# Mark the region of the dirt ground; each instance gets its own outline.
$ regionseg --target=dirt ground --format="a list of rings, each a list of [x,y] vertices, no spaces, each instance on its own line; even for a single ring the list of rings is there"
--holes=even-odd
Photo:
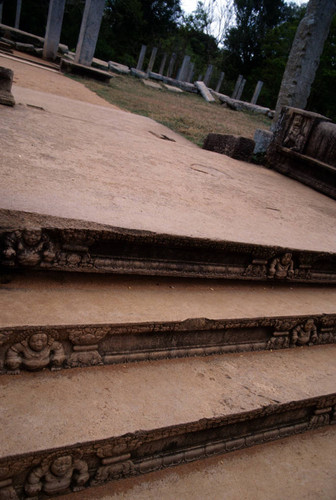
[[[32,56],[24,56],[26,61],[21,60],[16,60],[11,56],[0,54],[0,65],[14,70],[14,85],[53,94],[107,107],[112,108],[117,108],[90,90],[80,83],[67,77],[55,69],[54,65],[45,63],[45,66],[40,66],[41,60]],[[21,58],[24,54],[17,53]]]

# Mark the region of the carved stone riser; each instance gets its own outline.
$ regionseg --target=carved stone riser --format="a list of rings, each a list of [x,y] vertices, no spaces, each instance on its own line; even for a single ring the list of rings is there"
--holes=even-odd
[[[97,442],[81,443],[72,446],[10,457],[0,460],[0,499],[47,498],[46,491],[52,496],[106,483],[113,480],[129,477],[180,464],[272,441],[334,423],[336,410],[336,394],[333,394],[280,405],[271,405],[255,410],[225,417],[217,417],[165,428],[138,432]],[[55,460],[68,462],[68,471],[61,480],[53,475]],[[63,489],[59,486],[63,481]]]
[[[0,232],[0,262],[5,269],[53,270],[60,271],[106,273],[205,278],[217,278],[266,281],[283,283],[296,282],[323,283],[336,283],[336,254],[295,250],[285,248],[229,242],[214,242],[209,240],[174,236],[151,234],[139,231],[123,231],[102,226],[102,230],[47,228],[30,230],[20,229]]]
[[[192,319],[181,322],[150,323],[107,325],[45,326],[0,328],[0,373],[4,374],[8,373],[15,374],[21,371],[31,372],[45,369],[58,370],[63,368],[84,367],[97,365],[149,360],[264,350],[271,350],[336,343],[336,314],[330,315],[300,316],[224,320]],[[37,350],[35,343],[43,343]]]

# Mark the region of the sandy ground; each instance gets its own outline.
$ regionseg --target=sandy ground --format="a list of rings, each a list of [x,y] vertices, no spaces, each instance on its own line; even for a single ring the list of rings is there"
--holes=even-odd
[[[46,68],[36,64],[42,62],[41,59],[36,58],[32,56],[27,56],[20,53],[20,57],[25,57],[27,62],[20,60],[15,60],[10,56],[0,54],[0,65],[14,70],[14,84],[19,86],[70,98],[89,103],[116,109],[118,108],[110,104],[85,87],[84,85],[67,77],[55,69],[55,65],[44,62],[43,63],[50,67]]]

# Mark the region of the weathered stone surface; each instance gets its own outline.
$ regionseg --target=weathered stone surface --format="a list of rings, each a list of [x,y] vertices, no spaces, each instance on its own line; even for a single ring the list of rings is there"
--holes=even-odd
[[[148,78],[148,74],[145,72],[141,70],[139,70],[135,68],[131,68],[130,71],[131,75],[142,79]]]
[[[48,16],[43,51],[44,58],[54,60],[56,58],[59,45],[62,27],[65,4],[65,0],[51,0],[49,4]]]
[[[86,0],[81,25],[81,27],[77,44],[76,51],[75,62],[81,65],[90,66],[94,55],[105,5],[105,0]]]
[[[235,99],[230,98],[230,97],[223,94],[218,93],[214,91],[211,91],[213,95],[215,95],[221,102],[225,104],[231,109],[238,111],[244,111],[244,110],[259,114],[267,115],[269,118],[273,118],[274,114],[274,111],[272,111],[268,108]]]
[[[273,133],[270,131],[262,129],[256,129],[254,136],[254,139],[255,145],[253,153],[255,154],[266,153],[266,151],[270,144],[273,138]]]
[[[183,90],[177,87],[171,85],[165,84],[163,84],[164,88],[165,88],[170,91],[172,92],[179,93],[183,93]]]
[[[11,106],[15,106],[15,100],[13,95],[11,91],[12,87],[13,77],[14,74],[12,70],[4,67],[0,66],[0,104]]]
[[[16,42],[19,42],[32,44],[36,47],[43,47],[44,42],[44,38],[15,28],[11,26],[3,25],[5,24],[0,24],[0,35],[11,39]]]
[[[114,72],[120,74],[130,74],[130,68],[127,66],[113,61],[109,61],[108,63],[109,71]]]
[[[282,111],[274,136],[267,153],[267,163],[269,167],[296,179],[331,197],[336,199],[336,152],[335,148],[336,134],[336,125],[324,116],[298,109],[285,107]]]
[[[149,79],[150,78],[156,80],[162,81],[163,79],[163,75],[161,74],[150,71],[151,72],[148,72]]]
[[[196,87],[201,94],[204,99],[208,102],[215,102],[215,100],[208,88],[206,86],[204,82],[200,81],[196,81],[195,84]]]
[[[211,133],[206,138],[203,145],[203,149],[216,152],[222,154],[244,161],[248,161],[251,159],[255,144],[253,140],[245,137],[230,135],[219,134],[215,134]]]
[[[66,377],[56,373],[36,373],[33,377],[1,378],[2,407],[6,409],[6,421],[1,427],[1,455],[0,460],[1,480],[13,486],[20,497],[38,492],[55,494],[63,493],[154,470],[279,439],[334,423],[336,402],[335,385],[336,367],[334,360],[336,346],[321,346],[314,349],[302,349],[298,358],[296,350],[247,354],[243,357],[233,355],[230,364],[222,357],[190,359],[115,367],[97,367],[90,370],[69,371]],[[63,463],[63,474],[57,469]],[[248,389],[253,379],[253,391]]]
[[[49,228],[48,216],[61,217],[63,221],[68,218],[120,228],[127,228],[126,234],[132,235],[133,228],[148,235],[148,243],[164,234],[182,239],[188,237],[210,241],[204,248],[205,256],[211,248],[210,242],[234,242],[249,246],[250,250],[267,247],[267,262],[283,252],[292,251],[295,265],[306,265],[299,259],[308,251],[329,255],[336,253],[336,242],[334,236],[336,209],[334,201],[269,169],[258,169],[253,165],[200,149],[178,134],[147,118],[110,107],[103,107],[45,93],[14,87],[16,98],[20,103],[43,107],[45,111],[27,106],[18,106],[13,109],[3,107],[2,112],[6,125],[2,133],[0,199],[2,208],[36,213],[38,227]],[[257,250],[256,254],[244,254],[242,273],[251,262],[249,258],[264,260]],[[49,73],[56,81],[63,76]],[[39,219],[38,214],[46,214],[46,218]],[[162,250],[162,254],[169,260],[170,256]],[[164,140],[163,135],[175,141]],[[37,181],[43,177],[43,184]],[[10,232],[14,226],[7,226]]]
[[[336,426],[329,426],[302,434],[259,445],[241,452],[208,458],[187,464],[177,465],[173,468],[157,471],[145,476],[136,477],[91,488],[76,494],[62,496],[59,500],[121,500],[155,500],[159,498],[163,500],[171,500],[173,492],[175,498],[190,500],[190,495],[200,498],[221,499],[225,491],[225,500],[251,499],[257,495],[258,500],[282,499],[293,500],[310,498],[316,494],[317,498],[333,499],[335,490],[334,463],[335,452]],[[305,471],[303,480],[302,471]]]
[[[0,373],[16,374],[20,372],[27,374],[47,369],[52,370],[158,359],[219,354],[232,355],[228,353],[268,350],[287,349],[304,346],[310,349],[318,345],[336,343],[336,290],[314,286],[308,289],[296,286],[289,292],[284,286],[249,284],[215,283],[187,280],[182,283],[176,279],[157,279],[101,276],[61,275],[31,273],[25,276],[12,273],[0,288],[0,295],[3,311],[0,315]],[[115,305],[111,309],[111,299]]]
[[[327,37],[332,19],[336,11],[336,0],[310,0],[307,6],[306,12],[298,27],[285,70],[282,81],[276,106],[276,111],[273,128],[275,128],[282,108],[284,106],[300,108],[305,108],[310,92],[311,86],[313,82],[325,41]]]
[[[60,68],[61,71],[66,72],[77,74],[88,77],[93,78],[108,83],[114,76],[109,73],[93,67],[75,63],[69,60],[62,58]]]
[[[155,89],[162,90],[162,86],[159,83],[153,82],[147,79],[148,80],[144,79],[141,80],[144,85]]]

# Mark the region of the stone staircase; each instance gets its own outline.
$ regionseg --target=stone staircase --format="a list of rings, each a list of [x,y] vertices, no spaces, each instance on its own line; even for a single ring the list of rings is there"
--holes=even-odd
[[[326,230],[334,215],[332,201],[285,178],[292,195],[306,195],[306,204],[324,208],[324,216],[316,224],[316,231],[325,230],[325,239],[317,242],[309,232],[300,247],[295,238],[300,231],[300,211],[289,210],[296,233],[279,238],[283,219],[270,218],[275,244],[270,244],[255,220],[254,239],[234,220],[232,232],[236,226],[236,239],[219,239],[209,234],[193,234],[194,227],[186,227],[185,235],[165,230],[165,215],[156,211],[162,231],[127,225],[121,215],[109,226],[83,198],[82,219],[71,219],[65,215],[73,209],[62,205],[62,190],[68,189],[69,178],[55,182],[61,152],[50,144],[49,175],[41,174],[41,188],[32,185],[29,194],[20,187],[19,172],[33,179],[37,150],[34,146],[27,151],[25,162],[32,168],[26,173],[12,150],[13,160],[8,160],[8,175],[19,184],[8,182],[8,198],[2,203],[0,240],[2,269],[0,330],[1,412],[0,499],[30,498],[35,499],[59,495],[100,498],[88,488],[98,487],[116,481],[267,443],[323,427],[327,431],[336,420],[336,287],[336,251]],[[231,173],[246,166],[230,159],[224,167],[214,154],[187,148],[182,143],[175,146],[175,155],[198,157]],[[36,188],[50,197],[49,185],[56,191],[51,205],[34,209]],[[48,98],[39,104],[48,112],[39,119],[52,121],[55,109],[48,109]],[[95,199],[94,174],[86,188],[88,198]],[[154,181],[160,190],[160,162],[153,167]],[[280,177],[276,173],[260,173],[252,166],[271,183]],[[106,197],[110,187],[108,179],[115,171],[105,171]],[[25,108],[15,108],[5,113],[35,113]],[[131,117],[125,112],[125,127],[132,130]],[[81,117],[98,109],[82,107]],[[27,195],[17,207],[19,189]],[[101,186],[96,201],[106,200]],[[75,161],[83,168],[86,153]],[[64,120],[77,113],[75,104]],[[104,125],[108,124],[108,111],[103,112]],[[71,170],[75,163],[65,151]],[[44,97],[31,94],[31,103]],[[7,115],[12,128],[16,115]],[[73,176],[82,182],[80,168]],[[221,498],[215,488],[212,498]],[[209,171],[207,163],[197,167]]]

